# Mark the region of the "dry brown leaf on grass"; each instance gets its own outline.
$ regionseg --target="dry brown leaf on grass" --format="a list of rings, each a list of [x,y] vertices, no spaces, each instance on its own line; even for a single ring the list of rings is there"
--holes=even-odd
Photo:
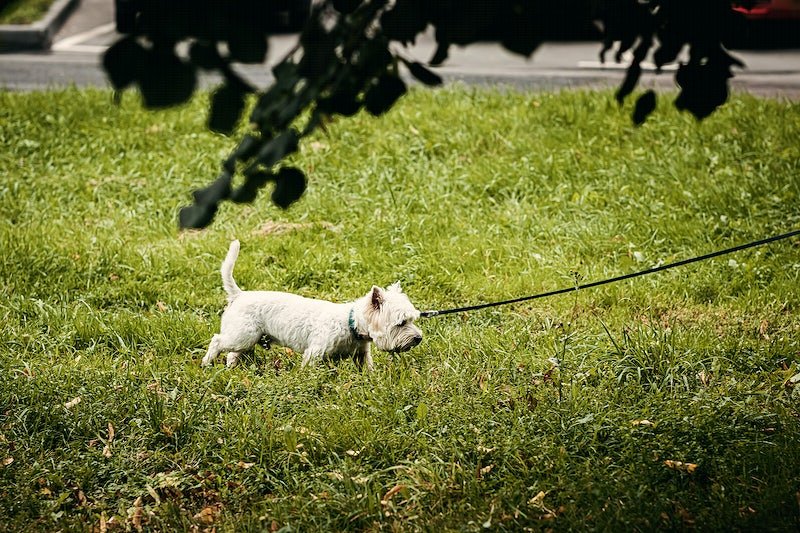
[[[108,439],[106,440],[106,444],[103,448],[103,457],[107,458],[111,457],[111,443],[114,442],[114,425],[109,422],[108,425]]]
[[[769,328],[769,324],[767,320],[765,319],[763,320],[762,320],[759,326],[759,336],[764,340],[770,340],[770,337],[768,333]]]
[[[784,382],[784,386],[788,388],[792,388],[799,384],[800,384],[800,373],[797,373],[789,378]]]
[[[398,484],[391,489],[385,494],[381,500],[381,505],[387,505],[396,494],[404,489],[406,485]]]
[[[544,511],[549,518],[555,518],[556,512],[548,508],[544,503],[544,499],[547,493],[544,491],[539,491],[537,494],[528,500],[528,505]]]
[[[202,510],[193,516],[193,519],[205,525],[209,525],[214,522],[219,511],[215,507],[207,506],[202,509]]]
[[[697,375],[697,376],[700,381],[704,386],[708,386],[710,383],[712,379],[712,375],[710,373],[706,373],[703,369]]]
[[[14,462],[14,458],[12,457],[7,457],[2,460],[2,465],[5,467],[9,466]]]
[[[142,523],[143,513],[142,498],[138,496],[133,503],[132,507],[128,509],[128,514],[132,527],[138,531],[142,531]]]
[[[698,466],[697,464],[673,460],[665,460],[664,463],[668,468],[679,471],[685,472],[691,474],[695,473]]]
[[[146,485],[146,489],[148,493],[153,499],[155,503],[156,506],[160,505],[161,501],[161,499],[159,495],[155,490],[154,488],[149,485]]]
[[[64,405],[65,408],[70,409],[75,406],[79,404],[82,400],[83,399],[79,396],[78,396],[67,402]]]
[[[546,495],[545,491],[539,491],[535,496],[529,499],[527,503],[532,506],[539,507],[543,507],[543,501]]]
[[[652,427],[656,425],[652,422],[648,420],[644,419],[640,420],[633,420],[631,425],[638,426]]]

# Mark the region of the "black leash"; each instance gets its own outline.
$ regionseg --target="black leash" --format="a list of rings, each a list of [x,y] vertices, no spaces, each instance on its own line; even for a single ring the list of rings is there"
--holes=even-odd
[[[425,318],[470,311],[506,305],[543,298],[595,287],[658,272],[740,251],[746,249],[764,245],[777,241],[791,238],[800,234],[800,230],[794,230],[789,232],[714,252],[700,256],[636,272],[572,287],[555,290],[543,293],[506,300],[463,307],[441,310],[432,310],[420,312],[420,316]]]

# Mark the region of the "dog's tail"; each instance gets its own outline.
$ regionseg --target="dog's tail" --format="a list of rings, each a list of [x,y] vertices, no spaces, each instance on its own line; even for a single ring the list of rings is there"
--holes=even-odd
[[[222,264],[220,269],[223,286],[227,294],[228,303],[230,303],[242,292],[236,283],[233,277],[233,270],[240,248],[240,244],[238,240],[231,241],[231,243],[225,259]]]

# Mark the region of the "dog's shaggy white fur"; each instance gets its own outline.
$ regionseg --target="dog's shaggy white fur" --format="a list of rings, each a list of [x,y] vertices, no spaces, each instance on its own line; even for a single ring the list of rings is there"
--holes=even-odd
[[[221,267],[222,282],[228,298],[228,305],[222,315],[220,333],[213,336],[206,354],[201,361],[203,366],[209,366],[220,352],[227,351],[227,363],[229,367],[236,364],[241,353],[251,349],[260,342],[274,342],[303,354],[302,366],[318,362],[324,358],[339,359],[351,356],[358,366],[372,370],[373,362],[370,352],[370,342],[374,342],[378,349],[391,352],[407,351],[420,343],[422,339],[421,331],[412,323],[421,316],[397,283],[385,289],[375,286],[363,297],[351,303],[339,303],[307,298],[289,293],[268,291],[242,291],[233,279],[232,272],[240,247],[239,240],[234,240]]]

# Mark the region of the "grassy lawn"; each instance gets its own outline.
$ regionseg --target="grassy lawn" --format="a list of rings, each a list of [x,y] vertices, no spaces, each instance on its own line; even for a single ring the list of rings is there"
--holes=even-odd
[[[362,115],[341,121],[305,144],[293,161],[311,176],[307,196],[286,212],[273,207],[265,194],[252,206],[223,205],[211,230],[178,235],[175,220],[191,189],[209,183],[232,142],[204,130],[206,98],[173,112],[145,113],[131,94],[116,108],[109,92],[0,93],[0,495],[0,530],[108,529],[333,531],[338,530],[512,530],[793,529],[800,526],[800,392],[789,380],[800,371],[800,249],[794,240],[677,270],[550,300],[420,321],[426,339],[416,350],[395,357],[376,351],[376,372],[361,375],[350,362],[301,371],[298,356],[280,348],[258,349],[236,369],[198,367],[225,302],[218,269],[232,237],[243,241],[235,275],[242,288],[286,290],[334,300],[355,299],[372,286],[399,281],[420,309],[439,308],[519,296],[625,273],[707,252],[800,226],[800,106],[739,96],[702,124],[664,104],[639,130],[607,93],[522,94],[458,88],[412,94],[381,120]]]
[[[48,11],[54,0],[0,0],[0,24],[30,24],[42,18]]]

